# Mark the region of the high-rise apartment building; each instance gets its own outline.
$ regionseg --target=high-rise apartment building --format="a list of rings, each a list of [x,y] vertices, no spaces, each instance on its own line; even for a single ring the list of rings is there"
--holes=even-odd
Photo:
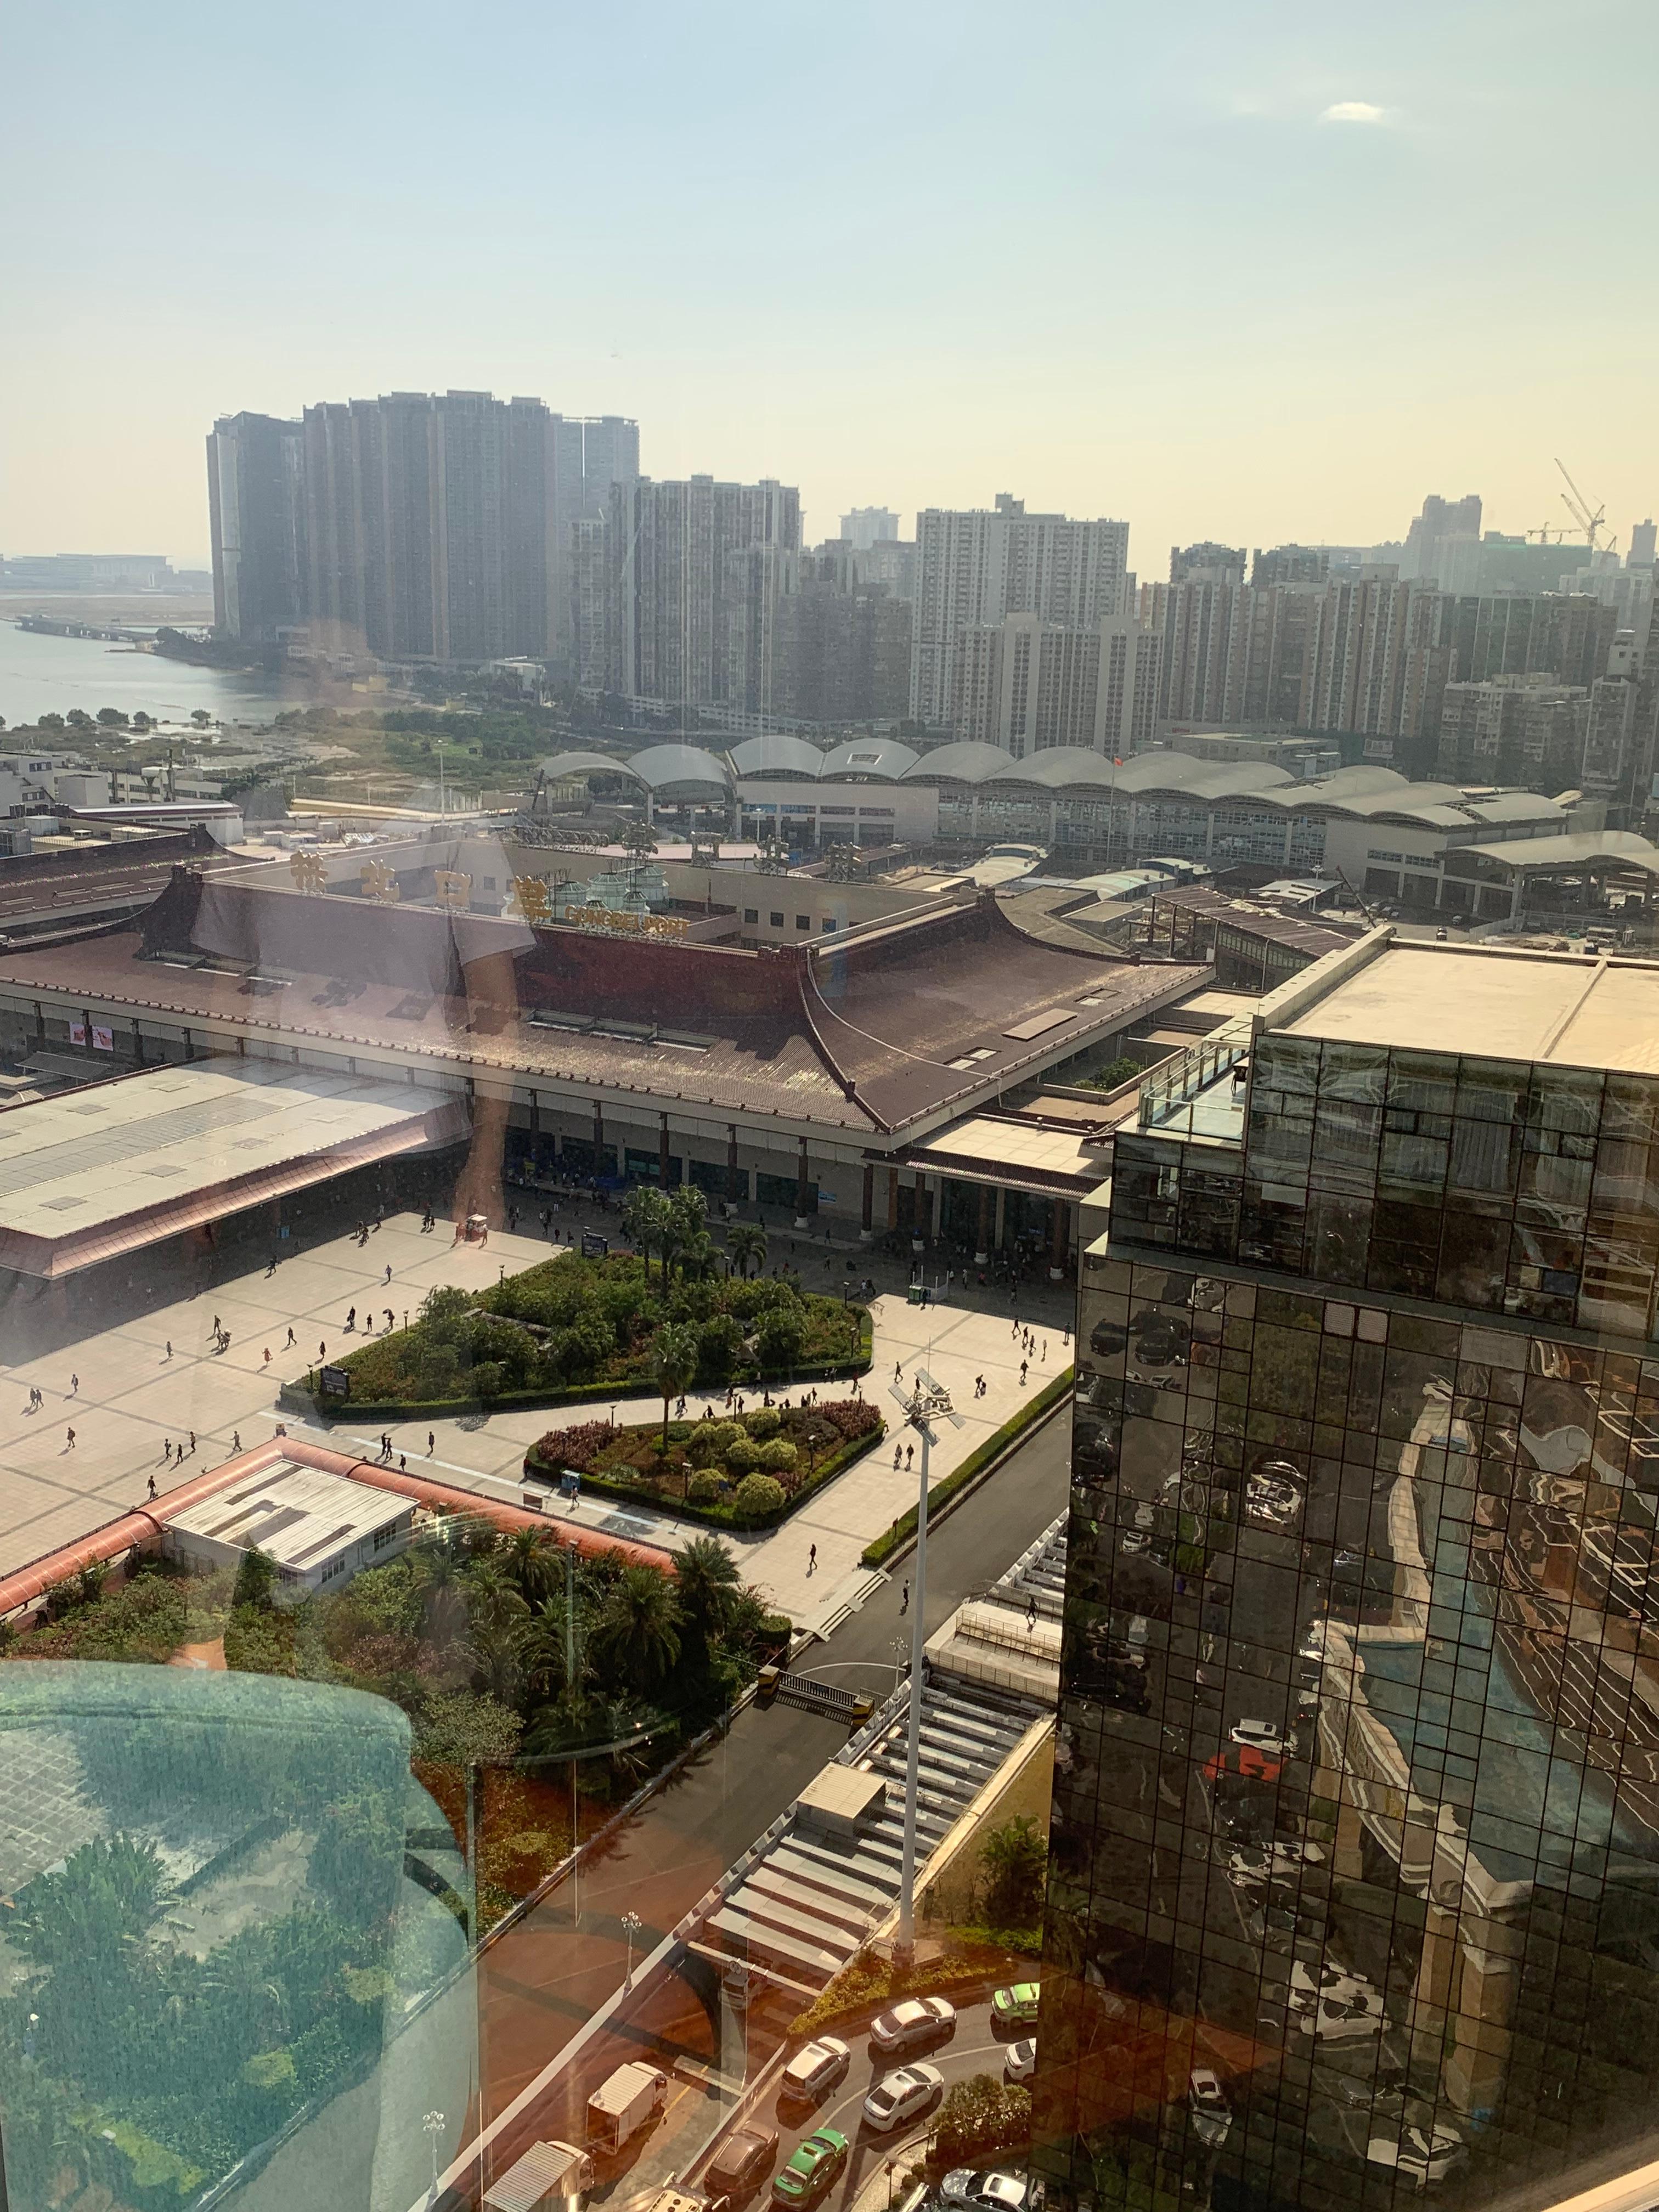
[[[1171,547],[1169,580],[1171,585],[1190,582],[1241,584],[1244,580],[1245,553],[1243,549],[1234,549],[1210,540],[1183,547]]]
[[[1500,676],[1484,683],[1448,683],[1443,692],[1437,775],[1448,783],[1510,785],[1553,793],[1582,785],[1590,697],[1584,687],[1560,685],[1547,675]]]
[[[1028,614],[1071,630],[1095,630],[1104,617],[1125,612],[1128,525],[1114,520],[1074,520],[1058,514],[1027,514],[1023,501],[1000,493],[992,510],[927,510],[918,516],[917,592],[910,688],[910,717],[932,727],[956,726],[957,641],[969,629],[1000,625],[1011,614]]]
[[[1659,1638],[1654,1632],[1659,1480],[1659,1092],[1647,1044],[1659,1022],[1659,967],[1444,946],[1393,947],[1382,930],[1322,960],[1144,1084],[1138,1118],[1121,1127],[1081,1276],[1064,1642],[1035,2102],[1035,2159],[1052,2212],[1188,2203],[1283,2212],[1421,2203],[1496,2209],[1553,2203],[1619,2166],[1650,2123],[1659,2045]]]
[[[612,484],[638,474],[638,426],[619,416],[586,421],[552,415],[540,400],[455,391],[441,395],[394,392],[374,400],[322,404],[306,409],[302,424],[289,425],[298,582],[293,621],[308,623],[313,646],[328,653],[470,663],[510,654],[572,661],[575,648],[574,531],[580,521],[603,513]],[[223,468],[210,454],[216,569],[225,566]],[[221,626],[234,635],[249,635],[234,596],[228,592]]]
[[[304,622],[308,598],[301,423],[246,411],[218,419],[206,441],[216,627],[230,636],[251,641],[271,642]]]
[[[1018,759],[1054,745],[1086,747],[1122,760],[1152,742],[1157,716],[1159,637],[1151,626],[1129,615],[1112,615],[1088,631],[1022,614],[1008,616],[1000,625],[979,625],[960,635],[952,689],[957,702],[956,726],[961,738],[995,744]]]
[[[899,535],[899,516],[890,509],[872,507],[854,509],[841,518],[841,537],[860,552],[867,552],[875,544],[897,541]]]
[[[775,626],[775,652],[770,676],[770,709],[781,721],[840,726],[902,719],[908,704],[912,611],[908,602],[866,579],[869,555],[855,554],[842,540],[793,561],[792,587],[777,605]]]
[[[1330,571],[1331,556],[1327,548],[1291,544],[1253,551],[1249,580],[1255,587],[1280,584],[1322,585]]]
[[[768,683],[778,597],[791,586],[787,564],[775,556],[799,554],[800,521],[799,491],[771,480],[744,485],[699,476],[677,482],[638,481],[612,484],[605,537],[607,689],[626,696],[678,708],[712,707],[763,715],[772,708]],[[742,630],[742,646],[733,650],[733,625]]]
[[[1429,495],[1408,530],[1400,560],[1400,575],[1403,580],[1431,580],[1444,590],[1478,588],[1480,580],[1472,563],[1480,544],[1483,503],[1479,495],[1471,494],[1454,501],[1435,495]]]

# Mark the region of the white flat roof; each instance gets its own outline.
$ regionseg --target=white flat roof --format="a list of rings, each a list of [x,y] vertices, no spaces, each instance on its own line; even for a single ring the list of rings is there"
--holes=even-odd
[[[54,1240],[293,1161],[352,1145],[452,1103],[454,1093],[235,1056],[154,1068],[0,1112],[0,1230]]]
[[[292,1574],[308,1576],[335,1554],[412,1512],[415,1501],[313,1467],[283,1459],[243,1481],[168,1516],[167,1526],[240,1551],[260,1550]]]
[[[1343,980],[1283,1027],[1288,1035],[1638,1073],[1659,1073],[1659,964],[1448,945],[1393,946]]]

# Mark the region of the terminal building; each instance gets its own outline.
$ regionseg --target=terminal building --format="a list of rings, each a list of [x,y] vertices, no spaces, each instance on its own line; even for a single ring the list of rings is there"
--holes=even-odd
[[[1113,1062],[1129,1037],[1207,982],[1207,966],[1028,934],[993,892],[969,884],[839,928],[805,902],[799,936],[744,945],[736,916],[596,902],[555,907],[556,883],[518,871],[550,858],[483,837],[426,839],[209,873],[182,866],[137,919],[0,950],[0,1051],[26,1069],[45,1060],[82,1068],[83,1087],[0,1112],[0,1266],[63,1291],[79,1272],[258,1207],[277,1226],[297,1194],[349,1175],[395,1176],[398,1162],[447,1159],[457,1204],[499,1215],[507,1177],[697,1185],[718,1210],[757,1206],[870,1239],[894,1231],[978,1256],[1017,1250],[1028,1264],[1065,1269],[1076,1243],[1079,1200],[1099,1178],[1092,1138],[1107,1109],[1098,1091],[1043,1111],[1044,1090]],[[822,885],[752,873],[747,880],[788,915]]]
[[[1036,2160],[1054,2206],[1385,2207],[1431,2186],[1451,2206],[1547,2204],[1640,2159],[1659,2077],[1659,963],[1450,944],[1398,945],[1386,926],[1329,953],[1144,1079],[1090,1212],[1080,1281],[1070,1537],[1036,2110]]]
[[[1633,833],[1604,830],[1601,803],[1517,789],[1408,780],[1389,768],[1362,764],[1309,777],[1273,758],[1208,758],[1158,748],[1119,762],[1084,747],[1053,745],[1019,760],[990,744],[957,741],[921,753],[890,737],[851,741],[826,752],[794,736],[747,738],[722,756],[684,744],[653,745],[625,759],[597,753],[565,753],[544,764],[547,781],[580,787],[603,775],[638,793],[649,817],[680,811],[807,856],[831,846],[908,845],[966,854],[1009,842],[1038,845],[1072,871],[1114,869],[1154,856],[1198,862],[1215,872],[1243,868],[1294,877],[1340,874],[1367,896],[1490,921],[1516,915],[1528,879],[1583,872],[1589,863],[1647,885],[1659,868],[1659,849]],[[1570,850],[1559,840],[1588,838]]]

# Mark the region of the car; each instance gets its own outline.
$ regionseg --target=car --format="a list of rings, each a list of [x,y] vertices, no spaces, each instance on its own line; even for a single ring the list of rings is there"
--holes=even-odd
[[[886,2133],[926,2109],[943,2090],[943,2077],[936,2067],[919,2063],[887,2074],[876,2082],[865,2098],[862,2109],[865,2124],[877,2132]]]
[[[1437,928],[1435,933],[1436,940],[1441,942],[1448,941],[1449,933],[1447,928],[1443,926]]]
[[[998,2028],[1033,2024],[1038,2016],[1041,1984],[1036,1982],[1025,1982],[998,1988],[994,1991],[991,2006],[993,2027]]]
[[[1034,2186],[1019,2175],[1000,2171],[981,2172],[969,2167],[948,2171],[939,2186],[946,2203],[969,2207],[969,2212],[1027,2212],[1028,2204],[1036,2212],[1042,2202],[1041,2185]]]
[[[1390,2167],[1414,2179],[1419,2191],[1443,2179],[1468,2159],[1468,2148],[1457,2130],[1444,2124],[1405,2124],[1378,2129],[1366,2142],[1367,2161]]]
[[[1359,1990],[1374,1987],[1364,1976],[1355,1975],[1334,1961],[1323,1961],[1316,1968],[1298,1959],[1291,1962],[1289,1978],[1289,2003],[1293,2010],[1310,2009],[1324,1996],[1346,1996]]]
[[[708,2196],[723,2196],[733,2202],[747,2197],[770,2171],[780,2143],[777,2131],[750,2125],[735,2130],[726,2137],[705,2170],[704,2186]]]
[[[956,2030],[956,2014],[953,2006],[941,1997],[930,1996],[906,2000],[878,2015],[872,2022],[869,2032],[872,2045],[884,2054],[898,2053],[948,2040]]]
[[[1277,1780],[1283,1770],[1284,1759],[1249,1745],[1226,1747],[1206,1763],[1203,1771],[1206,1779],[1218,1783],[1228,1778],[1270,1783]]]
[[[816,2103],[846,2075],[851,2063],[852,2053],[848,2045],[837,2037],[825,2035],[806,2045],[787,2064],[781,2077],[779,2094],[785,2102]]]
[[[1024,2082],[1030,2079],[1036,2071],[1036,2044],[1035,2038],[1024,2038],[1010,2044],[1005,2053],[1004,2069],[1006,2080],[1012,2083]]]
[[[1190,2103],[1195,2111],[1204,2111],[1218,2115],[1231,2111],[1218,2077],[1212,2070],[1206,2068],[1194,2069],[1189,2077],[1188,2095]]]
[[[1301,2014],[1302,2033],[1334,2041],[1358,2039],[1381,2033],[1386,2025],[1381,1994],[1372,1990],[1358,1988],[1346,1993],[1321,1995],[1315,2006]]]
[[[1091,1352],[1097,1357],[1109,1358],[1121,1354],[1127,1350],[1130,1334],[1128,1325],[1110,1320],[1103,1320],[1093,1325],[1089,1340]]]
[[[1271,1754],[1285,1754],[1291,1747],[1278,1724],[1266,1720],[1243,1718],[1230,1729],[1231,1742]]]
[[[799,2145],[782,2170],[774,2177],[771,2193],[773,2203],[790,2212],[801,2212],[819,2203],[846,2170],[850,2154],[849,2139],[837,2130],[827,2127],[816,2130]]]

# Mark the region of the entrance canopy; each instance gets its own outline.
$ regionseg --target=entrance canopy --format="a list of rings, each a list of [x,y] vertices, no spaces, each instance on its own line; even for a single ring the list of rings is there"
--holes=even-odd
[[[458,1093],[238,1056],[155,1067],[0,1113],[0,1268],[55,1279],[384,1158],[458,1139],[470,1125],[465,1099]]]

